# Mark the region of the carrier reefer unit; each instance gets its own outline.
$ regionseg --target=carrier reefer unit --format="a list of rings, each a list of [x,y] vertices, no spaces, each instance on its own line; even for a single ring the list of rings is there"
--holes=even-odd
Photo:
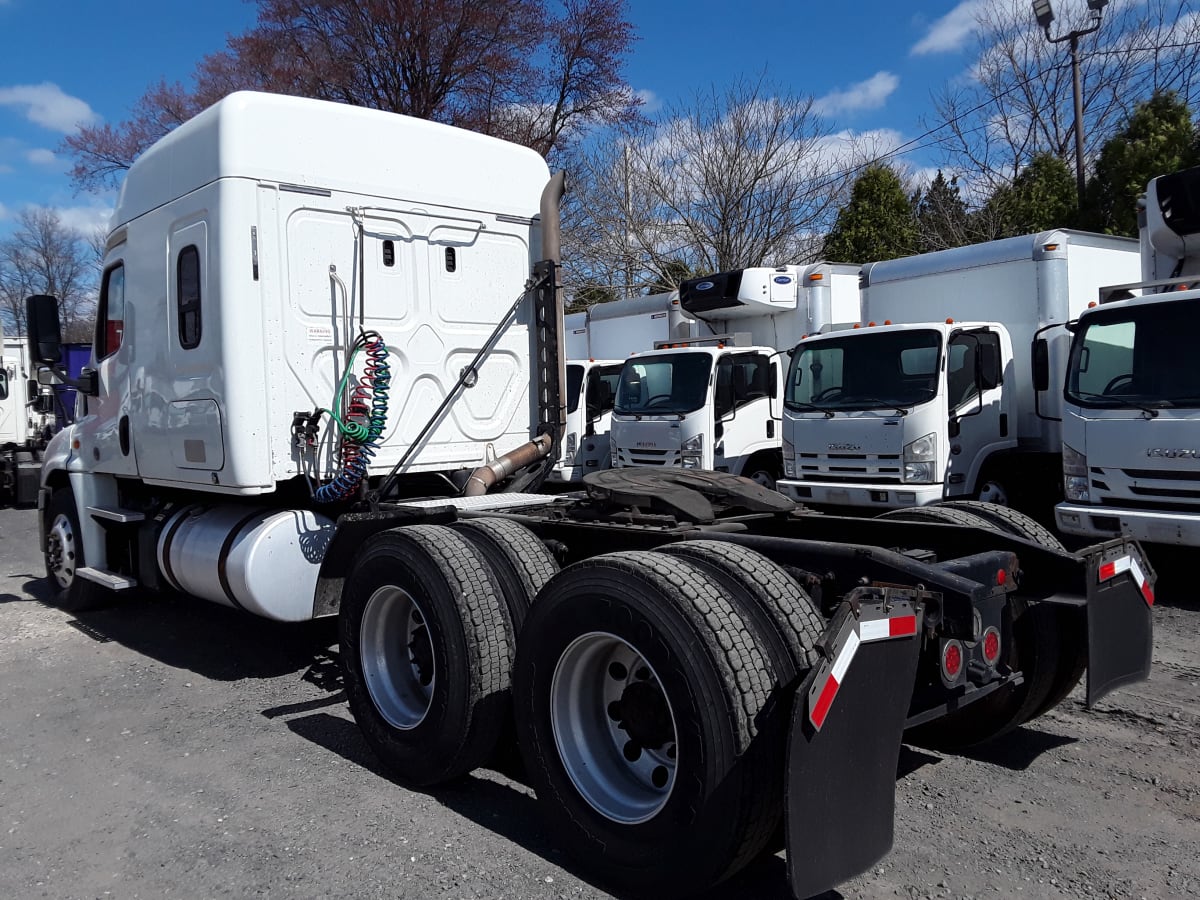
[[[954,514],[951,525],[813,515],[780,495],[733,475],[672,469],[594,472],[580,493],[554,497],[529,492],[554,464],[566,424],[557,211],[563,183],[534,151],[442,125],[340,104],[238,92],[149,148],[127,174],[107,248],[93,363],[77,380],[88,413],[50,441],[38,501],[47,570],[60,605],[76,610],[139,589],[166,588],[282,621],[337,615],[345,695],[367,742],[395,778],[418,789],[450,781],[489,761],[503,737],[513,733],[552,834],[599,877],[625,891],[651,896],[700,892],[734,873],[785,833],[792,893],[809,897],[872,865],[890,848],[900,736],[948,747],[984,742],[1056,706],[1088,668],[1088,702],[1149,671],[1153,575],[1135,542],[1116,539],[1071,555],[1019,517],[986,506]],[[62,352],[53,297],[28,302],[32,358],[61,370]]]
[[[953,498],[977,498],[1034,511],[1047,519],[1060,485],[1062,412],[1061,387],[1070,336],[1065,326],[1098,296],[1099,286],[1133,276],[1139,265],[1136,241],[1063,229],[865,265],[862,271],[863,321],[851,331],[807,337],[793,351],[784,398],[784,477],[778,488],[793,499],[817,505],[884,509],[923,505]]]

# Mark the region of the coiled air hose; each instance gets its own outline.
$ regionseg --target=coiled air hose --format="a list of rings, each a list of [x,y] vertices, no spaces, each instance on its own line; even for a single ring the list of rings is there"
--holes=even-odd
[[[366,357],[363,374],[353,386],[341,417],[332,409],[321,410],[329,415],[340,435],[340,469],[332,481],[317,488],[313,497],[320,503],[339,502],[353,497],[368,475],[369,466],[377,451],[386,423],[391,375],[386,344],[377,331],[363,331],[356,341],[345,372],[330,407],[336,407],[343,396],[357,356],[361,351]]]

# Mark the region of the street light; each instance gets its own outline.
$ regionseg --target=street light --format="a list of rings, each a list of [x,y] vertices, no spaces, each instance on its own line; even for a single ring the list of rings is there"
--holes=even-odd
[[[1051,25],[1055,19],[1051,0],[1033,0],[1032,5],[1033,12],[1038,24],[1043,30],[1047,40],[1053,44],[1069,40],[1071,54],[1075,123],[1074,121],[1078,202],[1082,207],[1085,184],[1084,173],[1083,138],[1083,114],[1078,51],[1078,42],[1080,37],[1097,31],[1100,26],[1104,7],[1108,5],[1109,0],[1087,0],[1087,5],[1092,14],[1090,27],[1078,30],[1072,30],[1068,34],[1055,37],[1051,36]]]

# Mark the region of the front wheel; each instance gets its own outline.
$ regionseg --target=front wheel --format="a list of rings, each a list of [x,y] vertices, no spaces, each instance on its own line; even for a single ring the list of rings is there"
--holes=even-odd
[[[73,493],[68,487],[54,491],[49,502],[45,518],[46,527],[44,556],[47,574],[53,591],[52,604],[64,610],[74,612],[95,608],[110,600],[111,593],[99,585],[80,576],[78,570],[86,566],[82,537]]]

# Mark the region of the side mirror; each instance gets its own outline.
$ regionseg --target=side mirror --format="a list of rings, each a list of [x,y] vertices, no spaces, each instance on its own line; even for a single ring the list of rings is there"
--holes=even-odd
[[[0,400],[8,399],[9,391],[8,373],[0,367]]]
[[[39,389],[39,382],[35,379],[27,379],[26,384],[26,400],[28,404],[36,400],[40,392]]]
[[[778,390],[781,376],[779,362],[772,362],[768,382],[768,397],[773,400],[778,398]]]
[[[1049,390],[1050,384],[1048,342],[1043,337],[1034,341],[1032,359],[1032,370],[1034,390],[1039,392]]]
[[[26,319],[29,347],[32,361],[45,365],[59,365],[63,362],[61,333],[59,321],[57,297],[49,295],[32,295],[26,298]]]

